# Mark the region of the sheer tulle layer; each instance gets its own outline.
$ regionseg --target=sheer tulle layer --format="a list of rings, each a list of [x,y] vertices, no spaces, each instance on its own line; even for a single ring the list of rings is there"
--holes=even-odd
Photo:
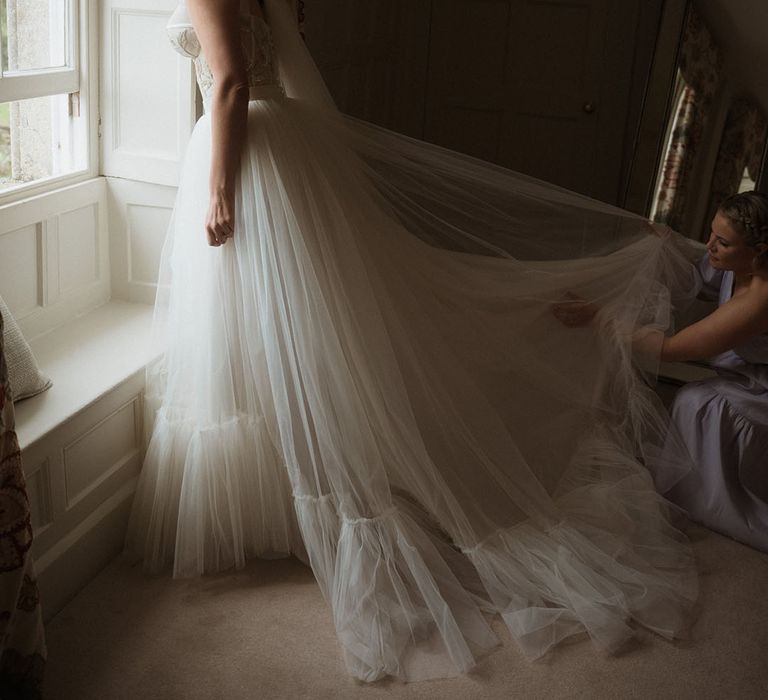
[[[292,528],[294,510],[310,564],[330,605],[350,673],[369,681],[388,674],[413,679],[463,672],[496,643],[485,614],[498,611],[527,655],[537,657],[566,637],[586,631],[601,649],[614,650],[631,634],[632,620],[669,637],[679,633],[697,591],[690,548],[667,521],[666,508],[638,458],[651,454],[664,432],[664,416],[634,364],[626,330],[642,325],[669,326],[673,285],[687,261],[673,238],[648,235],[648,223],[526,179],[426,145],[411,151],[407,141],[331,118],[289,99],[252,102],[237,197],[235,239],[217,250],[203,240],[211,132],[207,116],[198,123],[189,146],[160,276],[172,283],[157,299],[165,358],[148,373],[149,390],[161,403],[133,513],[130,542],[153,568],[172,561],[177,575],[240,565],[249,554],[297,551]],[[554,200],[572,211],[554,217],[566,239],[573,232],[588,253],[586,225],[613,232],[615,242],[593,255],[567,262],[510,256],[525,247],[524,206],[556,210]],[[458,186],[453,180],[462,166],[468,214],[493,228],[493,249],[480,256],[439,238],[440,231],[474,235],[445,198],[442,216],[434,202]],[[604,321],[582,329],[565,329],[552,317],[550,306],[570,291],[602,305]]]
[[[303,558],[303,548],[290,498],[290,487],[283,463],[274,450],[261,420],[248,416],[235,416],[219,424],[203,425],[190,418],[170,419],[160,410],[146,456],[136,503],[142,505],[132,513],[131,536],[137,550],[142,553],[148,570],[157,571],[170,561],[174,563],[174,576],[191,576],[243,566],[248,557],[281,557],[293,552]]]

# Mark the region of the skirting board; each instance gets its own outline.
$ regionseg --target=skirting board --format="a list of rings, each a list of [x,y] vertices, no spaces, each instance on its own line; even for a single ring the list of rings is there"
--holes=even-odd
[[[123,550],[127,524],[136,484],[136,478],[126,483],[73,530],[35,562],[44,616],[46,622],[62,609],[95,575]]]

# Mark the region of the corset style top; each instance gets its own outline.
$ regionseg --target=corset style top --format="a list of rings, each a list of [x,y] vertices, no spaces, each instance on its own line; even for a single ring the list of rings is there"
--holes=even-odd
[[[270,29],[265,20],[251,12],[248,0],[241,0],[239,16],[241,46],[246,63],[249,88],[260,88],[266,86],[273,86],[282,89],[277,70],[271,33]],[[214,80],[212,72],[202,50],[184,3],[182,1],[173,13],[166,28],[171,44],[178,53],[193,60],[197,79],[206,112],[210,110],[210,102]]]

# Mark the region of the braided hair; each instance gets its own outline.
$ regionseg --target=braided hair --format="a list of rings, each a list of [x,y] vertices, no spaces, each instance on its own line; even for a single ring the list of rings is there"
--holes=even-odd
[[[718,210],[743,237],[746,244],[753,248],[762,244],[768,247],[768,195],[754,190],[728,196],[720,205]],[[755,264],[768,265],[768,249],[756,256]]]

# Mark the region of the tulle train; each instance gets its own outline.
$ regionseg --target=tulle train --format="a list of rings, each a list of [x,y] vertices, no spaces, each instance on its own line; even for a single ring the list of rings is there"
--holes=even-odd
[[[157,316],[164,356],[147,374],[151,437],[131,522],[128,542],[154,570],[172,562],[177,576],[241,566],[247,556],[296,553],[308,560],[329,603],[349,671],[365,681],[391,674],[409,680],[464,672],[497,643],[487,615],[499,612],[525,654],[536,658],[567,637],[587,633],[602,650],[617,650],[638,623],[668,638],[680,634],[697,591],[689,543],[669,524],[667,510],[640,460],[648,459],[664,436],[664,414],[645,381],[653,372],[653,357],[639,367],[629,345],[629,332],[640,325],[668,328],[675,301],[690,292],[680,281],[688,261],[683,245],[643,220],[473,160],[359,124],[345,123],[294,99],[269,99],[250,102],[248,138],[241,167],[234,240],[213,250],[204,241],[211,120],[200,119],[189,146],[162,266]],[[550,305],[570,292],[601,305],[600,319],[587,328],[566,329],[551,316]],[[580,249],[580,256],[566,263],[553,259],[558,238],[569,255]],[[551,245],[533,239],[534,220]]]

